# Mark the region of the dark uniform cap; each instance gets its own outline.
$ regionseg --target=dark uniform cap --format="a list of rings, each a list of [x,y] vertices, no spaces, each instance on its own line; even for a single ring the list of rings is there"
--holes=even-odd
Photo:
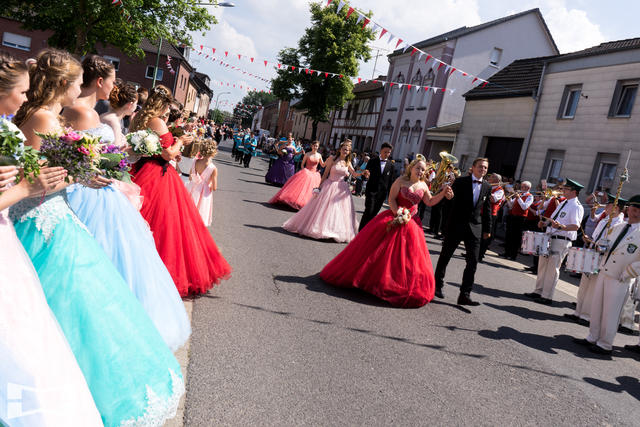
[[[629,199],[627,203],[629,206],[640,207],[640,195],[634,195]]]
[[[577,182],[569,178],[566,178],[564,185],[565,186],[571,189],[578,191],[582,190],[584,187],[584,186]]]
[[[618,206],[620,207],[624,207],[628,202],[628,200],[621,198],[619,198],[618,201]],[[613,204],[616,196],[609,193],[607,193],[608,199],[608,204]]]

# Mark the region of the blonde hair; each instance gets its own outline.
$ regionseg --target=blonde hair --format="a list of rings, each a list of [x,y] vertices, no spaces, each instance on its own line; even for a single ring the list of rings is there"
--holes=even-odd
[[[202,141],[199,152],[202,158],[212,158],[216,156],[218,151],[217,145],[215,141],[211,138],[207,138]]]
[[[9,54],[5,52],[0,51],[0,93],[5,93],[10,91],[15,87],[18,82],[19,77],[23,74],[28,72],[28,69],[25,63],[18,60]]]
[[[14,119],[14,123],[19,127],[25,122],[39,109],[45,106],[52,104],[61,98],[73,82],[82,77],[83,70],[81,64],[67,52],[55,49],[44,49],[37,57],[35,62],[30,63],[29,68],[30,82],[30,86],[27,92],[27,101],[21,106]]]
[[[132,121],[130,128],[130,132],[146,129],[150,120],[161,116],[174,100],[170,89],[162,85],[158,85],[150,92],[149,96],[139,112],[135,116]]]
[[[427,165],[426,161],[424,157],[420,155],[421,156],[416,156],[416,158],[412,161],[409,164],[406,168],[403,177],[407,179],[407,180],[411,178],[411,172],[414,167],[420,162],[421,162],[425,163],[425,167]],[[420,180],[424,180],[427,178],[423,175],[420,179]]]

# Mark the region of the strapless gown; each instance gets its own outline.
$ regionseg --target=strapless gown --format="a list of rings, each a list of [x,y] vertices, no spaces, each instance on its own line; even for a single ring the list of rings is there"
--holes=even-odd
[[[432,264],[417,211],[417,205],[424,195],[421,190],[414,193],[404,186],[400,191],[396,200],[399,206],[411,209],[414,218],[406,225],[394,227],[387,231],[387,223],[393,220],[393,215],[390,210],[380,213],[366,225],[346,248],[324,267],[319,276],[325,281],[333,286],[359,288],[384,300],[396,307],[410,308],[421,307],[433,299],[435,291],[435,281]]]
[[[283,228],[289,231],[317,239],[333,239],[338,242],[349,242],[355,237],[358,227],[354,205],[349,185],[345,180],[349,173],[347,166],[335,164],[330,171],[330,175],[322,184],[320,193],[311,198],[309,202],[297,213],[284,223]]]
[[[81,370],[51,310],[47,304],[39,279],[29,259],[17,237],[6,211],[0,213],[0,302],[0,420],[13,427],[102,426],[101,418]],[[13,395],[7,396],[7,391]]]
[[[295,171],[294,156],[295,150],[291,147],[286,147],[287,154],[280,156],[274,163],[265,176],[265,181],[272,184],[282,186],[293,176]]]
[[[185,343],[191,332],[190,322],[183,303],[175,287],[172,278],[159,255],[150,229],[138,210],[130,203],[126,196],[113,185],[98,190],[76,184],[67,188],[69,205],[102,247],[127,283],[132,292],[140,302],[169,347],[175,351]],[[99,131],[92,129],[85,132],[102,137],[102,141],[109,142],[109,132],[113,135],[112,129],[104,124]]]
[[[231,268],[218,249],[209,231],[205,226],[195,205],[182,180],[173,166],[160,158],[147,158],[135,163],[133,172],[134,182],[141,187],[144,202],[141,214],[147,221],[152,231],[157,250],[170,273],[181,296],[204,293],[222,280],[230,277]],[[164,147],[173,145],[173,138],[170,133],[160,137]]]
[[[322,178],[317,171],[318,159],[308,159],[305,167],[298,172],[289,179],[282,188],[269,202],[272,204],[285,204],[295,209],[300,209],[307,204],[313,195],[313,189],[318,187]]]
[[[40,279],[46,300],[57,320],[83,373],[104,424],[108,426],[131,425],[161,425],[168,418],[174,417],[180,398],[184,392],[184,384],[179,365],[146,313],[104,251],[69,207],[66,200],[67,195],[63,192],[45,197],[41,204],[40,198],[23,200],[11,208],[10,213],[17,235],[30,258]]]

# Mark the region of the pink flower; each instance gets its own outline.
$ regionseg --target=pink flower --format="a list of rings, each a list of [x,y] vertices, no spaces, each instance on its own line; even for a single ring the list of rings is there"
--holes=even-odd
[[[85,147],[84,146],[80,146],[79,148],[78,146],[78,151],[83,154],[86,155],[90,155],[90,154],[89,150]]]
[[[75,142],[81,140],[83,136],[73,131],[71,131],[59,137],[61,140],[67,142]]]

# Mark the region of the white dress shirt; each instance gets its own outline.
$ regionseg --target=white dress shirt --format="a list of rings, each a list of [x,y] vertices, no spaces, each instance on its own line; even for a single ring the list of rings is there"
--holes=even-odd
[[[381,175],[384,171],[386,164],[388,160],[384,160],[380,159],[381,173]]]
[[[583,207],[576,196],[575,198],[565,200],[564,202],[560,203],[551,216],[551,218],[563,225],[580,225],[582,221],[584,213]],[[577,231],[569,231],[557,229],[550,226],[547,226],[546,233],[552,236],[566,237],[573,241],[577,238]]]
[[[608,221],[608,216],[607,216],[600,221],[599,221],[590,237],[594,240],[607,239],[608,233],[604,232],[604,228],[605,228]],[[613,218],[611,223],[610,230],[616,225],[624,222],[624,214],[620,213],[619,215]]]
[[[472,183],[473,197],[474,206],[477,204],[480,194],[482,186],[482,178],[477,178],[473,175],[471,175],[472,179]],[[480,181],[478,182],[475,181]]]

